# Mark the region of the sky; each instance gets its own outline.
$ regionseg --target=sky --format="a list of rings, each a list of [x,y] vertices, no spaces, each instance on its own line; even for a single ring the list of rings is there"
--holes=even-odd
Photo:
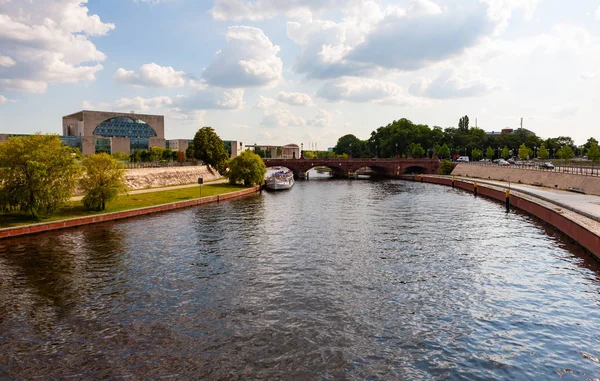
[[[339,137],[349,133],[366,140],[372,131],[402,117],[427,126],[456,127],[460,116],[468,115],[472,124],[490,132],[522,125],[543,138],[569,136],[582,145],[590,136],[600,140],[600,90],[600,1],[530,0],[73,0],[0,0],[0,133],[62,133],[62,116],[84,109],[165,115],[165,138],[188,139],[202,126],[212,126],[223,140],[239,140],[247,144],[303,144],[305,149],[325,149],[335,145]]]

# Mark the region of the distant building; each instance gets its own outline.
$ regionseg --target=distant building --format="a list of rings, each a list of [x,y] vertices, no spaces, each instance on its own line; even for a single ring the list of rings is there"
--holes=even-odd
[[[269,158],[290,159],[295,158],[300,158],[300,147],[296,144],[289,144],[281,146],[273,145],[265,145],[256,144],[252,145],[246,145],[247,148],[250,148],[256,151],[256,147],[262,151],[266,151],[266,157]]]
[[[165,148],[167,143],[164,137],[164,115],[150,115],[142,114],[110,112],[84,110],[62,117],[63,136],[61,138],[65,144],[81,149],[83,156],[99,152],[114,153],[119,152],[128,154],[136,149],[148,149],[155,146]]]
[[[488,136],[499,136],[503,134],[513,134],[519,131],[523,131],[526,135],[531,136],[535,136],[534,132],[524,128],[515,129],[509,128],[505,128],[500,131],[496,131],[486,132],[487,137]]]
[[[193,140],[183,139],[176,139],[172,140],[167,140],[166,147],[167,148],[171,149],[173,151],[180,151],[185,152],[190,145],[193,144]]]

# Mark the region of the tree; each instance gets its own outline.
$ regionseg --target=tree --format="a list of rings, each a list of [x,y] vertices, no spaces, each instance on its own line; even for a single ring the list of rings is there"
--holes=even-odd
[[[316,157],[313,151],[304,151],[303,156],[304,154],[304,158],[308,159],[312,159]]]
[[[558,150],[557,155],[567,163],[568,161],[574,157],[574,153],[572,149],[569,145],[565,145]]]
[[[548,158],[549,156],[549,152],[545,145],[543,143],[539,149],[538,154],[539,158],[543,159],[544,160]]]
[[[483,155],[483,152],[480,150],[476,148],[474,148],[471,153],[472,156],[474,161],[476,161],[480,160]]]
[[[167,161],[171,161],[173,158],[173,151],[169,148],[167,148],[162,151],[162,155],[161,159]]]
[[[216,169],[218,172],[223,173],[226,167],[226,163],[229,155],[225,149],[223,141],[221,140],[212,127],[203,127],[196,132],[194,139],[193,149],[194,151],[194,158],[200,160]]]
[[[510,159],[510,151],[507,146],[504,146],[503,150],[502,148],[502,152],[501,154],[502,156],[506,161],[509,157]]]
[[[130,154],[125,153],[121,152],[113,152],[111,156],[117,160],[120,161],[128,161],[130,157]]]
[[[344,154],[352,155],[354,157],[360,157],[362,153],[362,149],[365,143],[359,139],[355,136],[351,134],[347,134],[339,138],[334,150],[337,155]]]
[[[589,148],[587,153],[588,159],[592,161],[594,163],[598,162],[600,159],[600,148],[599,148],[597,143],[592,143]]]
[[[142,160],[141,150],[137,149],[130,154],[129,158],[130,162],[141,162]]]
[[[528,159],[530,156],[530,150],[523,142],[519,148],[518,154],[520,159]]]
[[[229,169],[225,175],[229,178],[229,182],[232,184],[242,181],[246,185],[260,184],[264,182],[264,178],[266,171],[266,167],[260,156],[251,151],[248,150],[243,152],[239,155],[229,160],[227,164]]]
[[[62,207],[70,199],[82,169],[77,160],[78,156],[76,151],[62,144],[58,135],[44,135],[38,134],[27,136],[11,137],[5,142],[0,143],[0,192],[1,208],[5,210],[15,208],[29,212],[34,219],[48,216]]]
[[[442,158],[448,158],[450,155],[450,151],[447,145],[447,144],[444,143],[440,148],[438,152],[438,156]]]
[[[422,157],[425,153],[425,151],[421,145],[421,144],[416,143],[418,144],[413,143],[412,145],[411,143],[410,149],[412,156],[418,158]]]
[[[177,162],[185,162],[186,160],[186,153],[183,151],[176,151],[177,157]]]
[[[485,154],[487,159],[492,160],[494,159],[494,151],[492,147],[488,147]]]
[[[468,116],[464,115],[466,116],[462,117],[459,119],[458,128],[460,131],[467,132],[469,129],[469,120]]]
[[[190,145],[189,143],[187,150],[186,148],[185,154],[186,158],[194,158],[194,147],[192,142]]]
[[[595,144],[597,147],[599,143],[599,141],[592,137],[590,137],[584,145],[584,147],[587,151],[588,150]],[[589,155],[588,156],[589,158]]]
[[[87,156],[83,160],[83,165],[85,169],[85,174],[80,181],[80,187],[85,193],[82,201],[85,207],[92,210],[105,210],[105,204],[120,194],[126,192],[127,188],[125,184],[125,171],[122,165],[117,162],[114,158],[104,153]]]
[[[440,166],[440,173],[443,175],[450,175],[454,168],[454,164],[449,160],[443,160]]]

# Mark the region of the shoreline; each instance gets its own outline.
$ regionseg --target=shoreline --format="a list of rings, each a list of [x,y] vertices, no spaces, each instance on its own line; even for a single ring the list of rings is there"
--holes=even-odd
[[[516,208],[548,224],[564,234],[593,255],[596,259],[600,261],[600,223],[592,216],[588,216],[566,205],[563,205],[536,195],[512,188],[509,194],[509,208]],[[408,181],[417,181],[434,184],[455,187],[472,193],[476,196],[481,196],[505,203],[507,187],[486,183],[486,179],[476,179],[468,180],[451,176],[433,175],[404,175],[400,178]]]
[[[0,229],[0,240],[15,237],[21,237],[33,234],[52,231],[110,221],[125,219],[145,215],[174,210],[203,204],[216,202],[244,196],[256,193],[260,191],[260,185],[242,190],[213,196],[208,196],[191,200],[181,201],[140,208],[126,210],[124,211],[112,212],[90,216],[72,218],[48,222],[44,222]]]

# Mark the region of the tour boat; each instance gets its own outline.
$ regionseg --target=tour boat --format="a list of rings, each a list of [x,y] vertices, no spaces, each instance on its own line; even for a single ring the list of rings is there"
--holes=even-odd
[[[267,178],[266,183],[266,188],[270,190],[282,190],[289,189],[295,184],[293,172],[290,170],[287,171],[278,171],[273,173]]]

